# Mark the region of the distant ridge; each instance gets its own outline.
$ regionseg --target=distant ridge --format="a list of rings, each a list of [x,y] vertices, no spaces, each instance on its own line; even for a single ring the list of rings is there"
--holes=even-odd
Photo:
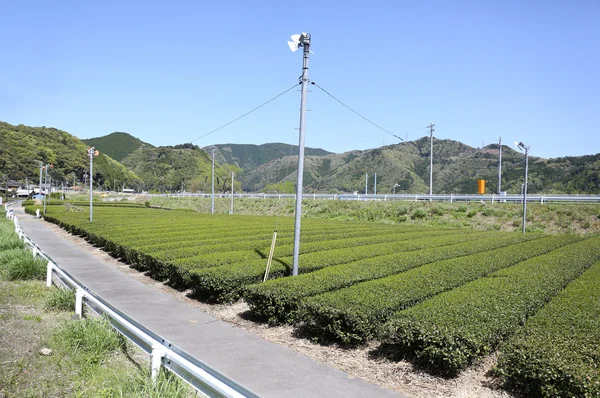
[[[137,138],[127,133],[121,132],[115,132],[105,136],[80,140],[88,145],[96,147],[99,150],[114,159],[120,162],[129,155],[142,146],[153,147],[151,144],[144,142]]]
[[[297,145],[293,145],[282,143],[268,143],[259,145],[249,144],[229,144],[223,144],[215,145],[216,149],[215,156],[217,162],[223,164],[225,163],[234,165],[245,171],[252,170],[271,161],[291,155],[297,155],[298,150]],[[324,156],[333,154],[334,153],[318,148],[312,148],[306,147],[305,152],[306,156]],[[202,148],[210,154],[212,146]]]

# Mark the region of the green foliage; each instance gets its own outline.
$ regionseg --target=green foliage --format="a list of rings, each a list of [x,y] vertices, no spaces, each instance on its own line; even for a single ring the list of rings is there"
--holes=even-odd
[[[113,329],[105,318],[84,318],[75,321],[71,320],[64,321],[55,331],[52,337],[52,345],[70,353],[78,362],[96,364],[104,361],[109,353],[119,350],[125,343],[124,338]]]
[[[95,147],[97,149],[101,152],[120,162],[137,149],[142,146],[153,147],[153,146],[134,137],[127,133],[119,132],[115,132],[104,136],[95,138],[85,139],[82,140],[86,145]]]
[[[500,347],[501,353],[497,367],[496,373],[505,379],[509,386],[529,396],[543,396],[548,397],[567,396],[591,397],[600,395],[600,357],[597,350],[600,345],[600,290],[600,261],[589,268],[584,274],[569,285],[546,305],[534,316],[528,320],[525,326],[505,344]]]
[[[394,314],[383,329],[382,340],[391,349],[412,353],[418,363],[433,371],[454,376],[474,361],[490,353],[548,301],[589,267],[600,259],[600,237],[593,237],[535,257],[531,258],[455,289],[439,295],[411,308]]]
[[[284,181],[284,182],[273,184],[267,184],[262,190],[262,192],[271,193],[291,194],[295,193],[296,188],[295,184],[289,181]]]
[[[212,167],[212,161],[207,153],[196,146],[189,146],[184,145],[172,147],[156,147],[141,146],[124,159],[123,163],[137,174],[144,181],[144,189],[148,191],[165,192],[177,192],[183,190],[194,192],[207,192],[211,191]],[[228,165],[221,166],[217,164],[215,168],[215,192],[231,192],[231,172],[238,173],[239,169],[234,166]],[[241,184],[236,180],[234,188],[238,193],[241,189]]]
[[[427,248],[378,256],[326,268],[292,278],[282,278],[268,281],[265,283],[249,286],[245,289],[244,298],[248,303],[253,315],[272,324],[277,324],[295,321],[302,298],[344,288],[365,281],[387,277],[432,262],[450,258],[463,256],[526,240],[522,235],[507,234],[503,236],[495,234],[483,233],[476,234],[463,232],[428,238]]]
[[[53,168],[49,169],[49,175],[55,181],[65,181],[72,184],[74,178],[79,182],[84,181],[84,174],[89,172],[89,162],[85,144],[75,137],[66,132],[53,128],[42,127],[14,126],[0,121],[0,170],[11,179],[23,181],[28,177],[32,181],[36,181],[39,175],[40,162],[54,164]],[[138,186],[140,181],[137,176],[126,169],[123,165],[101,153],[94,161],[94,183],[98,186],[112,186],[114,179],[125,182],[127,186]]]
[[[43,279],[46,274],[46,263],[40,259],[35,259],[30,251],[27,251],[22,249],[0,250],[0,275],[5,279],[11,281],[16,280]]]
[[[75,307],[75,291],[70,289],[54,288],[46,297],[44,307],[46,310],[65,311],[73,311]]]
[[[413,305],[436,294],[452,289],[501,269],[573,242],[580,238],[558,236],[539,239],[530,235],[528,239],[534,240],[507,246],[505,242],[499,241],[496,249],[479,252],[467,256],[430,263],[400,274],[357,284],[344,289],[311,297],[303,300],[301,319],[305,321],[307,330],[316,337],[332,338],[347,344],[360,344],[375,336],[378,328],[395,312]],[[475,242],[474,246],[481,245],[486,248],[485,243]]]

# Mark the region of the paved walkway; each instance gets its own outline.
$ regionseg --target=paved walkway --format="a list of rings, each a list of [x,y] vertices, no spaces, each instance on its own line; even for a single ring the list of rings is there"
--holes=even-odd
[[[354,378],[342,371],[316,361],[285,347],[265,341],[259,337],[189,306],[134,279],[107,263],[54,233],[45,222],[24,213],[23,209],[15,207],[15,211],[24,232],[62,268],[67,271],[92,291],[126,314],[146,327],[241,384],[264,397],[400,397],[400,395],[360,379]]]

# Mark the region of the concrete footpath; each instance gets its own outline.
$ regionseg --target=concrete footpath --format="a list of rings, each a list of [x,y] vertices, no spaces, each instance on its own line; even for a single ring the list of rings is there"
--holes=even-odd
[[[268,342],[249,332],[236,327],[189,306],[168,295],[163,294],[120,271],[113,266],[54,233],[45,222],[27,214],[18,206],[14,210],[25,233],[62,268],[67,271],[92,291],[126,314],[152,331],[185,350],[192,355],[263,397],[401,397],[401,395],[360,379],[352,378],[344,372],[311,359],[288,348]]]

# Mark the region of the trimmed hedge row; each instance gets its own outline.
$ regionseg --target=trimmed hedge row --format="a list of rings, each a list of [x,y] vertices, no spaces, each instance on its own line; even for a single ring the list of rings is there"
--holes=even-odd
[[[243,293],[244,299],[250,305],[250,310],[254,316],[272,325],[284,323],[291,323],[296,320],[297,312],[302,298],[344,288],[362,282],[394,275],[425,264],[457,257],[465,256],[514,244],[541,237],[537,235],[517,235],[510,233],[499,234],[495,232],[481,232],[476,234],[457,234],[432,238],[428,248],[410,252],[404,252],[370,258],[330,267],[310,273],[299,275],[293,278],[285,278],[270,280],[265,283],[248,286]]]
[[[531,316],[570,282],[579,276],[590,266],[600,260],[600,235],[572,244],[502,270],[458,288],[435,297],[409,309],[396,313],[383,328],[381,341],[394,350],[413,352],[417,363],[433,371],[448,375],[455,375],[476,360],[489,354]]]
[[[508,386],[530,396],[554,397],[559,396],[596,397],[600,395],[600,262],[596,262],[580,277],[570,284],[528,321],[523,329],[502,346],[496,373],[505,379]]]
[[[193,268],[193,259],[187,266],[191,280],[190,284],[196,295],[206,301],[220,303],[233,301],[241,297],[242,289],[247,285],[262,281],[266,266],[266,260],[238,262],[223,266],[201,269]],[[433,237],[446,234],[445,230],[437,233],[419,234],[422,238],[416,239],[383,243],[363,246],[307,253],[300,256],[300,273],[309,273],[323,268],[367,258],[375,258],[392,253],[413,251],[430,247]],[[274,279],[291,273],[292,257],[283,257],[275,260],[271,265],[270,278]],[[186,259],[174,261],[174,263],[185,267]],[[465,233],[465,237],[471,235]]]
[[[428,298],[490,274],[491,273],[545,253],[581,239],[574,236],[550,236],[467,256],[430,263],[403,273],[384,278],[357,284],[347,288],[303,299],[300,317],[307,331],[317,338],[333,339],[349,345],[361,344],[374,337],[379,327],[397,311],[411,306]]]

